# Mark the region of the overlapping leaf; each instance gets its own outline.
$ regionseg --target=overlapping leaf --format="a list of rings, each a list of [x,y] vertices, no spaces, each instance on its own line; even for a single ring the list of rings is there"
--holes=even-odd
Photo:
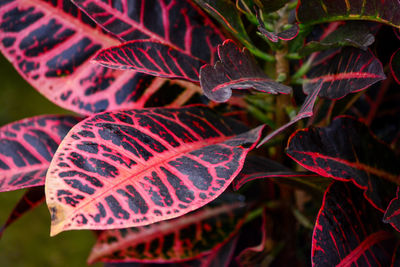
[[[387,223],[390,223],[396,230],[400,232],[400,195],[399,190],[400,192],[400,187],[398,187],[396,196],[390,203],[385,212],[383,221]]]
[[[152,77],[141,73],[121,71],[103,67],[90,62],[91,57],[101,48],[119,44],[119,40],[107,34],[98,27],[83,13],[69,1],[51,1],[35,0],[31,1],[15,0],[13,1],[2,1],[0,12],[0,50],[26,80],[41,93],[58,105],[81,114],[91,114],[107,110],[112,110],[126,108],[141,108],[145,106],[161,106],[165,104],[182,105],[196,92],[191,88],[187,88],[179,82],[167,82],[163,79]],[[152,101],[152,95],[168,88],[174,93],[168,97],[170,102],[162,103]],[[199,35],[207,39],[206,33]]]
[[[137,40],[124,43],[122,45],[108,48],[100,51],[95,55],[94,60],[96,62],[103,66],[116,69],[133,70],[156,76],[170,78],[177,78],[197,82],[199,78],[199,71],[201,66],[207,63],[207,62],[180,51],[170,46],[151,40]]]
[[[400,251],[397,248],[399,241],[391,230],[384,225],[381,221],[381,214],[371,206],[364,198],[360,190],[350,183],[334,182],[327,190],[314,228],[312,250],[312,266],[395,266],[394,261]]]
[[[312,41],[306,44],[299,52],[302,55],[308,55],[312,53],[312,52],[325,50],[333,48],[338,48],[344,46],[351,46],[365,50],[373,43],[375,39],[373,34],[370,31],[368,26],[363,22],[354,22],[350,21],[342,25],[319,41]]]
[[[216,47],[224,38],[213,24],[202,12],[199,8],[190,1],[155,1],[151,2],[139,0],[131,1],[115,1],[105,2],[98,0],[74,0],[75,3],[100,25],[123,41],[131,41],[122,45],[102,50],[95,57],[95,61],[106,67],[121,69],[130,69],[161,77],[186,79],[192,81],[198,81],[198,71],[202,64],[215,62]]]
[[[388,181],[400,184],[400,173],[399,158],[389,147],[382,143],[373,136],[365,124],[349,117],[339,117],[334,120],[330,126],[323,128],[308,128],[299,130],[292,135],[288,143],[287,154],[299,164],[305,168],[326,177],[330,177],[337,180],[346,181],[351,181],[360,188],[364,190],[365,197],[370,201],[373,206],[383,212],[386,208],[391,200],[395,195],[395,186]]]
[[[345,0],[327,0],[323,1],[317,0],[304,0],[298,1],[297,12],[297,17],[300,22],[310,24],[341,20],[367,20],[376,21],[400,28],[400,15],[398,11],[400,8],[400,2],[397,0],[387,0],[383,1],[379,0],[371,0],[367,1],[361,0],[355,0],[351,1]]]
[[[241,169],[247,152],[253,148],[261,133],[263,126],[247,132],[245,127],[230,119],[217,116],[208,108],[201,106],[193,106],[177,109],[143,109],[104,113],[90,117],[80,123],[71,130],[59,148],[53,160],[46,179],[46,197],[48,206],[52,216],[52,235],[68,229],[111,229],[138,226],[176,217],[203,206],[221,194]]]
[[[205,207],[192,213],[170,220],[157,223],[147,226],[116,230],[106,230],[101,233],[89,257],[88,262],[91,263],[98,261],[107,262],[127,262],[131,261],[165,263],[193,259],[217,250],[233,236],[240,229],[245,217],[245,213],[243,200],[240,196],[232,195],[223,195]]]
[[[400,83],[400,47],[392,56],[390,60],[390,68],[393,76],[395,80],[399,85]]]
[[[170,1],[164,0],[155,1],[133,0],[112,0],[108,1],[94,0],[73,0],[73,2],[101,26],[124,42],[142,39],[150,39],[164,45],[181,53],[192,56],[206,62],[214,62],[216,50],[218,44],[222,42],[224,38],[217,27],[211,21],[192,1],[186,0],[174,0]],[[169,54],[162,53],[163,58]]]
[[[35,187],[27,190],[27,191],[19,201],[14,208],[10,214],[7,220],[0,230],[0,235],[1,237],[7,227],[17,220],[22,216],[29,211],[33,209],[45,201],[44,187]]]
[[[67,115],[62,116],[52,115],[42,116],[32,117],[6,125],[0,128],[0,192],[20,189],[30,187],[44,185],[45,176],[53,156],[61,141],[68,132],[70,128],[80,121],[79,118]]]
[[[303,91],[307,94],[309,94],[318,88],[319,79],[322,79],[323,83],[319,96],[331,99],[339,99],[350,93],[356,92],[367,88],[371,85],[386,78],[382,65],[378,59],[369,51],[365,51],[353,48],[343,48],[341,52],[313,67],[306,75],[309,80],[303,84]]]
[[[260,91],[274,94],[281,93],[286,94],[291,92],[291,88],[285,85],[276,82],[268,78],[262,70],[258,66],[254,59],[245,47],[241,51],[232,40],[226,40],[222,45],[218,46],[218,54],[221,61],[217,61],[215,65],[206,65],[201,68],[200,73],[200,84],[205,95],[212,100],[219,102],[225,102],[232,96],[232,89],[254,89]]]

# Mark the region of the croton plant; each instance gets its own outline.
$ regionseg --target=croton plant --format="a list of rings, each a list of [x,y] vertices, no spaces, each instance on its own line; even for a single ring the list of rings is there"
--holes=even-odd
[[[140,266],[150,264],[177,266],[309,266],[400,266],[400,154],[400,0],[394,0],[213,0],[0,0],[0,50],[22,76],[47,99],[77,115],[41,115],[4,125],[0,130],[0,191],[27,190],[12,212],[2,231],[26,212],[46,201],[51,217],[51,236],[69,230],[92,230],[97,238],[87,263],[105,262],[109,265]]]

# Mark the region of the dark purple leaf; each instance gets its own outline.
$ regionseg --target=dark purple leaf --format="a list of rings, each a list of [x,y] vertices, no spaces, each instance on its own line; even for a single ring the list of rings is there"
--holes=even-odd
[[[267,142],[278,134],[298,121],[304,118],[311,117],[313,114],[313,108],[318,95],[323,85],[323,84],[322,80],[318,80],[315,86],[315,90],[312,93],[307,96],[301,108],[296,116],[287,123],[269,134],[256,146],[259,147],[265,143]]]
[[[213,23],[192,1],[186,0],[174,0],[170,1],[164,0],[153,1],[133,0],[111,0],[107,1],[95,0],[72,0],[76,5],[83,10],[94,20],[105,29],[115,35],[123,42],[141,39],[151,40],[167,46],[167,49],[174,49],[181,53],[189,55],[208,63],[214,62],[216,50],[216,46],[222,42],[224,38],[217,27]],[[166,49],[156,49],[163,52]],[[167,57],[165,53],[161,56]]]
[[[252,89],[273,94],[282,93],[286,94],[291,92],[291,88],[285,85],[276,82],[268,78],[262,70],[258,66],[254,59],[245,47],[241,51],[232,40],[226,40],[222,45],[218,46],[218,53],[220,60],[213,66],[208,64],[202,67],[200,71],[200,83],[204,93],[209,98],[217,102],[225,102],[232,96],[232,89]]]
[[[0,237],[1,237],[7,227],[17,220],[22,216],[29,211],[33,209],[45,201],[45,198],[44,187],[36,187],[32,188],[29,188],[13,209],[4,225],[1,227],[0,232]]]
[[[384,222],[389,223],[398,231],[400,232],[400,187],[398,187],[396,196],[390,203],[385,212],[383,220]]]
[[[349,183],[337,182],[333,182],[328,188],[325,194],[321,208],[319,212],[313,234],[312,253],[312,266],[392,266],[392,259],[398,256],[397,246],[399,242],[395,235],[381,220],[381,213],[373,208],[364,198],[361,190]]]
[[[393,76],[395,80],[399,85],[400,83],[400,48],[396,51],[395,51],[391,57],[390,62],[390,68]]]
[[[365,51],[353,48],[343,48],[340,54],[338,53],[328,60],[325,60],[311,69],[306,76],[309,80],[306,81],[303,86],[303,90],[307,95],[314,91],[318,86],[319,80],[322,79],[323,81],[322,87],[319,96],[331,99],[338,99],[342,98],[348,94],[360,91],[367,88],[377,82],[386,78],[381,62],[369,51]]]
[[[156,41],[139,40],[123,43],[122,45],[108,48],[100,51],[95,55],[94,60],[101,65],[106,67],[118,69],[133,70],[156,76],[168,78],[177,78],[197,82],[199,79],[199,68],[207,62],[175,49],[174,48]]]
[[[318,41],[312,41],[307,43],[299,52],[300,54],[305,56],[311,54],[312,52],[325,50],[333,48],[338,48],[344,46],[351,46],[365,50],[375,41],[374,35],[370,31],[368,25],[364,22],[356,22],[350,21],[340,26],[335,30],[326,35],[322,40]]]
[[[312,127],[300,130],[294,133],[289,140],[287,150],[287,154],[299,164],[305,168],[326,177],[330,177],[337,180],[344,181],[351,181],[360,188],[364,190],[365,197],[370,201],[373,206],[383,212],[395,194],[395,186],[389,182],[400,184],[400,172],[399,157],[386,145],[380,142],[370,131],[366,125],[356,120],[349,117],[337,117],[328,127],[320,128],[316,128]]]

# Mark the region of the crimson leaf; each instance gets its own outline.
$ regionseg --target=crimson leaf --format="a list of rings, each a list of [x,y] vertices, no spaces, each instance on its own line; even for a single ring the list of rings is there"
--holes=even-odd
[[[48,115],[46,116],[38,116],[29,118],[8,124],[0,128],[0,192],[9,191],[30,187],[44,185],[45,176],[53,156],[61,141],[70,129],[73,126],[81,120],[79,118],[67,115],[60,116],[54,115]]]
[[[360,190],[349,183],[335,182],[330,185],[325,194],[321,208],[319,212],[313,234],[312,253],[312,266],[394,266],[392,261],[397,257],[399,252],[397,248],[399,241],[391,230],[386,227],[381,221],[381,214],[372,207],[365,200]]]
[[[308,81],[303,84],[303,91],[307,94],[309,94],[318,88],[319,79],[322,79],[323,83],[319,96],[331,99],[338,99],[342,98],[348,94],[356,92],[367,88],[371,85],[386,78],[381,62],[369,51],[365,51],[353,48],[346,48],[348,47],[342,49],[341,53],[338,53],[331,58],[322,62],[311,69],[307,74]]]
[[[119,44],[119,40],[103,31],[98,27],[83,13],[69,1],[49,1],[35,0],[31,1],[16,0],[12,1],[1,1],[2,5],[0,9],[0,50],[26,80],[41,93],[58,105],[81,114],[91,114],[107,110],[112,110],[125,108],[141,108],[145,106],[160,106],[168,104],[182,105],[194,92],[192,88],[187,88],[176,82],[170,82],[141,73],[121,71],[103,67],[90,62],[91,57],[101,48]],[[172,91],[167,103],[154,101],[154,95],[160,95],[160,89]]]
[[[213,23],[192,1],[186,0],[175,0],[171,1],[163,0],[154,1],[130,0],[111,1],[91,0],[73,0],[73,2],[101,26],[108,31],[115,35],[124,42],[142,39],[155,41],[173,49],[177,50],[181,53],[187,54],[206,62],[213,62],[217,46],[224,38],[218,29]],[[168,55],[162,52],[162,57],[168,57]],[[160,49],[160,51],[167,51],[164,49]]]
[[[262,70],[258,66],[254,59],[245,47],[241,51],[232,40],[226,40],[223,44],[218,46],[218,53],[220,60],[213,66],[208,64],[202,67],[200,71],[200,84],[205,95],[212,100],[219,102],[225,102],[231,97],[232,93],[231,89],[249,89],[251,88],[262,92],[273,93],[273,94],[282,93],[286,94],[291,92],[291,88],[285,85],[276,82],[268,78]]]
[[[46,181],[46,200],[52,216],[52,236],[66,229],[110,229],[139,226],[179,216],[204,205],[214,199],[224,191],[242,168],[246,154],[252,149],[259,138],[263,127],[259,127],[250,131],[232,119],[220,117],[204,106],[191,106],[172,110],[165,108],[132,110],[103,113],[90,117],[78,124],[70,131],[57,151],[49,169]]]
[[[387,146],[375,138],[366,125],[356,120],[349,117],[337,117],[328,127],[320,128],[316,128],[312,127],[300,130],[294,133],[289,140],[287,150],[287,154],[299,164],[305,168],[326,177],[330,177],[337,180],[344,181],[351,181],[360,188],[364,190],[365,197],[370,201],[373,206],[383,212],[395,194],[395,187],[387,181],[400,184],[400,167],[396,162],[400,162],[397,155]]]
[[[96,244],[93,248],[88,260],[89,264],[99,261],[106,262],[127,262],[131,261],[148,263],[152,262],[159,263],[175,262],[185,260],[189,260],[199,256],[212,253],[216,251],[230,239],[241,227],[244,221],[244,207],[243,198],[234,194],[228,195],[224,194],[219,198],[202,208],[192,213],[170,220],[157,223],[147,226],[124,229],[103,231],[98,237]]]

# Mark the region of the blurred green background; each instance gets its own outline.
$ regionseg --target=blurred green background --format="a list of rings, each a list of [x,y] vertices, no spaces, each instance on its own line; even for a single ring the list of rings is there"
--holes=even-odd
[[[41,206],[31,211],[7,228],[3,236],[0,240],[0,266],[20,267],[55,266],[87,266],[86,260],[91,248],[95,241],[93,233],[87,230],[79,231],[70,231],[64,232],[54,237],[49,237],[50,227],[50,217],[46,206],[43,203]],[[0,54],[0,126],[24,118],[42,114],[60,114],[71,113],[57,106],[48,100],[34,89],[19,75],[8,61]],[[12,192],[6,192],[0,193],[0,226],[4,223],[12,209],[24,192],[24,189]],[[100,263],[92,266],[102,266]]]

